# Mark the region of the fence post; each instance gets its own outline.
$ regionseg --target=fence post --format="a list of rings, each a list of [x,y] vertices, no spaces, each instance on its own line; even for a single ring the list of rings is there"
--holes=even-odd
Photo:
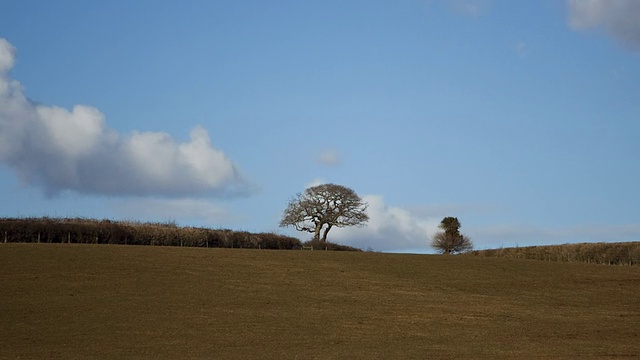
[[[70,232],[68,232],[68,242],[70,245],[71,241]]]
[[[41,237],[41,235],[39,231],[38,236],[37,242],[40,243]]]
[[[4,234],[4,243],[7,243],[7,231],[5,231]]]

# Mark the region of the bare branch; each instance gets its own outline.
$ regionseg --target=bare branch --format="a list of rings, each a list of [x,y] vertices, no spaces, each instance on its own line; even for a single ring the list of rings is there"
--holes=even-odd
[[[447,217],[442,220],[439,227],[445,231],[436,233],[431,240],[431,247],[444,254],[449,254],[469,251],[473,249],[473,245],[470,238],[459,233],[460,223],[457,218],[451,217]]]
[[[306,189],[303,194],[297,194],[296,198],[292,199],[284,212],[280,227],[293,226],[300,231],[306,231],[314,233],[314,240],[319,240],[320,230],[326,225],[328,226],[322,236],[324,242],[331,227],[362,226],[369,220],[366,210],[368,205],[351,189],[340,185],[330,184],[325,184]]]

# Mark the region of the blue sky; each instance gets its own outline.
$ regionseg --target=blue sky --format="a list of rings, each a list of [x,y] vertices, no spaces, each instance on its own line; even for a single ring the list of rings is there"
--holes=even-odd
[[[166,222],[171,220],[183,225],[254,231],[273,231],[308,239],[311,235],[277,227],[288,200],[309,185],[331,182],[351,187],[369,203],[370,223],[364,228],[332,229],[329,240],[384,251],[429,252],[428,241],[443,216],[457,216],[477,248],[579,242],[640,240],[640,3],[634,0],[516,1],[497,0],[365,1],[62,1],[0,0],[0,196],[3,200],[0,216],[84,217]]]

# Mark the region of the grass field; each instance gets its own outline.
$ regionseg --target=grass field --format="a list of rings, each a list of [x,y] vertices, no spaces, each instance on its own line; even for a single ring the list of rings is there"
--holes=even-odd
[[[298,359],[549,358],[614,359],[640,357],[640,267],[615,266],[477,257],[307,251],[282,251],[58,244],[0,244],[0,359]]]

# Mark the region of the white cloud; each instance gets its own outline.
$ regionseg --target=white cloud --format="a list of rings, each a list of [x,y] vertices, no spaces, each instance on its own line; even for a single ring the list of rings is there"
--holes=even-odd
[[[339,165],[341,161],[340,156],[340,155],[337,150],[333,149],[326,149],[320,153],[317,158],[317,160],[320,164],[328,166],[334,166]]]
[[[7,72],[14,66],[15,56],[16,51],[12,44],[9,43],[6,39],[0,38],[0,74]]]
[[[437,231],[441,220],[446,216],[466,214],[465,218],[474,218],[490,214],[499,215],[502,211],[495,207],[475,204],[459,205],[429,205],[405,207],[397,207],[386,204],[384,197],[380,195],[364,195],[363,200],[369,204],[367,212],[370,218],[369,222],[362,227],[333,228],[327,237],[329,241],[365,249],[371,248],[379,251],[429,253],[433,252],[429,245],[431,238]],[[463,226],[461,232],[471,238],[476,249],[538,245],[547,245],[582,242],[607,242],[640,241],[640,224],[612,225],[581,225],[553,228],[522,224],[507,224],[483,226]],[[309,186],[325,183],[322,179],[315,179]],[[307,241],[311,235],[301,238]]]
[[[640,49],[640,1],[636,0],[567,0],[569,11],[569,24],[573,29],[580,30],[594,28],[599,28],[603,29],[618,40],[636,49]]]
[[[90,106],[76,105],[70,110],[54,106],[36,104],[25,97],[21,84],[9,78],[8,73],[15,61],[15,48],[5,40],[0,38],[0,160],[15,170],[24,183],[43,187],[48,194],[55,194],[65,190],[70,190],[85,193],[116,195],[158,195],[162,196],[217,195],[246,191],[246,185],[234,164],[219,150],[213,147],[207,131],[199,126],[192,130],[190,142],[179,143],[168,134],[160,132],[137,132],[123,135],[107,127],[104,115],[98,110]]]
[[[462,206],[458,205],[447,205],[412,207],[395,207],[387,204],[381,195],[367,195],[362,198],[369,204],[368,213],[370,217],[369,223],[363,227],[335,228],[329,233],[328,240],[334,242],[357,247],[363,249],[372,248],[376,250],[397,252],[401,251],[425,253],[434,251],[428,246],[432,236],[439,230],[438,226],[443,217],[453,214],[467,213],[472,217],[496,211],[490,207],[475,205]],[[470,237],[476,249],[538,245],[547,245],[582,242],[609,242],[640,241],[640,224],[610,225],[580,225],[552,228],[521,224],[500,224],[488,226],[467,226],[463,224],[462,233]]]
[[[218,226],[222,223],[226,223],[233,220],[233,218],[226,209],[207,200],[186,198],[180,199],[172,199],[142,198],[141,199],[113,200],[108,203],[110,208],[122,217],[126,219],[134,219],[138,221],[163,222],[176,220],[202,223],[205,226]]]
[[[431,250],[428,245],[432,235],[437,231],[442,217],[424,217],[404,208],[388,206],[381,195],[365,195],[362,199],[369,204],[367,212],[370,218],[369,222],[362,228],[353,227],[332,229],[327,240],[364,249],[371,248],[380,251],[401,251],[406,250],[427,252]]]

